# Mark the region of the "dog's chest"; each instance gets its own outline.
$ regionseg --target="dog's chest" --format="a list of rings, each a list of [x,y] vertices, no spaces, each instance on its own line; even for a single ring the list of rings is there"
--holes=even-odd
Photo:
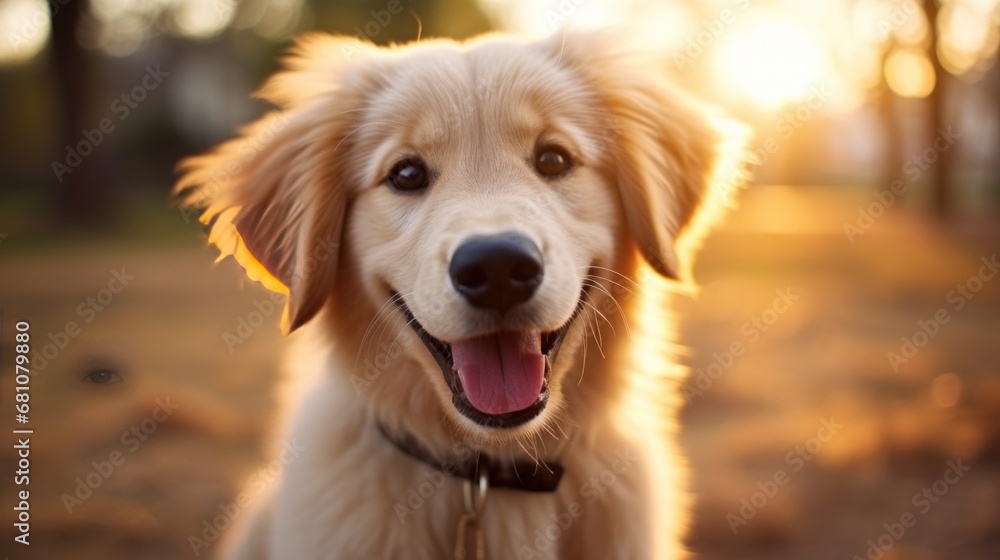
[[[464,481],[447,475],[433,467],[409,457],[384,439],[351,399],[338,399],[338,392],[319,390],[312,394],[291,432],[303,452],[287,465],[272,503],[271,547],[275,558],[392,559],[437,560],[454,557],[459,521],[465,510]],[[645,469],[650,463],[634,454],[639,449],[617,439],[601,438],[601,444],[584,451],[572,448],[563,461],[566,472],[556,492],[538,493],[502,488],[490,489],[480,521],[488,559],[555,559],[623,558],[640,559],[649,557],[649,491]]]
[[[276,532],[278,550],[300,552],[286,557],[315,558],[384,558],[429,559],[453,558],[461,516],[465,511],[463,482],[397,452],[369,455],[366,459],[347,450],[335,461],[322,465],[307,465],[306,460],[289,468],[287,478],[292,481],[277,503]],[[643,551],[634,549],[646,543],[643,498],[626,472],[617,475],[611,465],[576,474],[569,472],[556,493],[535,493],[505,489],[491,490],[479,521],[488,559],[645,558]]]

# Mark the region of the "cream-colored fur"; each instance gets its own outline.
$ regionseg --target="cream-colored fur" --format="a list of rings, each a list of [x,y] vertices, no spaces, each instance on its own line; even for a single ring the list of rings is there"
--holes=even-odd
[[[496,457],[563,463],[567,472],[555,494],[536,494],[502,489],[490,490],[482,523],[489,559],[680,558],[686,503],[683,463],[673,445],[674,384],[684,370],[674,364],[669,300],[670,287],[686,280],[689,250],[738,177],[739,140],[716,118],[672,88],[657,61],[623,52],[610,34],[594,32],[562,32],[537,43],[490,36],[462,44],[442,40],[382,49],[347,38],[312,36],[300,41],[285,70],[261,90],[278,109],[214,152],[184,161],[178,191],[186,204],[207,208],[202,220],[213,223],[211,240],[268,287],[289,294],[283,324],[287,332],[304,326],[290,352],[293,375],[312,372],[315,380],[293,405],[294,417],[284,437],[306,449],[286,467],[279,483],[233,535],[229,559],[396,558],[450,559],[463,506],[462,483],[404,455],[382,436],[376,425],[411,434],[443,458],[477,449]],[[439,368],[389,297],[398,291],[419,322],[437,339],[452,341],[500,329],[529,328],[552,331],[570,319],[583,286],[590,286],[584,310],[573,322],[551,372],[549,405],[538,417],[514,429],[484,428],[456,412]],[[518,231],[544,251],[545,279],[532,298],[499,319],[469,306],[453,289],[446,270],[455,246],[471,235]],[[418,154],[432,169],[432,185],[421,193],[395,192],[384,180],[395,161]],[[543,179],[531,166],[535,147],[549,142],[563,146],[575,162],[567,174]]]

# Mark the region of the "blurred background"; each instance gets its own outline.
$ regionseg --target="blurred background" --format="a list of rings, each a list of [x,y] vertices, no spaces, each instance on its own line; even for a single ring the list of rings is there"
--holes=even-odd
[[[695,500],[689,542],[696,558],[989,559],[1000,557],[1000,109],[1000,0],[560,0],[341,0],[0,0],[0,115],[10,131],[0,136],[0,335],[4,354],[2,426],[12,428],[14,324],[29,320],[32,334],[32,547],[12,546],[14,511],[5,508],[1,550],[12,558],[212,558],[229,523],[225,513],[241,491],[249,497],[278,475],[265,443],[275,411],[272,390],[279,377],[281,303],[227,262],[215,267],[195,217],[167,204],[176,161],[224,139],[267,108],[248,95],[272,72],[293,35],[312,30],[350,34],[381,44],[441,36],[463,38],[494,29],[541,36],[565,26],[621,25],[650,48],[665,54],[666,68],[683,85],[754,127],[754,182],[738,195],[738,208],[706,242],[694,272],[702,291],[677,301],[691,378],[683,385],[681,439],[690,459]],[[3,472],[17,469],[12,447],[0,446]],[[5,497],[15,489],[4,476]]]

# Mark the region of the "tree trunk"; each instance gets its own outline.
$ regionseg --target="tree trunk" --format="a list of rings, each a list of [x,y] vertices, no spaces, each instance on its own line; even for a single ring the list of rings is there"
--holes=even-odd
[[[107,191],[98,178],[97,146],[92,146],[87,155],[78,154],[80,159],[68,154],[68,150],[77,151],[81,142],[87,142],[82,131],[94,128],[98,123],[87,123],[90,92],[94,83],[90,57],[77,42],[76,31],[89,3],[85,0],[75,0],[67,3],[51,2],[52,69],[56,86],[58,119],[59,127],[55,152],[53,156],[53,174],[52,203],[59,226],[68,229],[84,226],[106,225],[109,212]]]
[[[935,86],[927,101],[930,103],[929,117],[928,146],[933,146],[936,137],[942,129],[948,129],[948,117],[947,112],[948,98],[947,94],[949,75],[942,65],[937,49],[940,38],[938,24],[939,7],[936,0],[924,0],[923,5],[929,25],[929,39],[928,55],[933,64],[936,80]],[[939,217],[947,217],[952,211],[952,170],[956,145],[949,148],[939,152],[937,161],[930,172],[932,210]]]
[[[897,103],[898,97],[884,81],[879,87],[878,96],[878,114],[881,119],[884,132],[884,147],[885,151],[881,173],[884,186],[889,186],[895,181],[902,178],[904,162],[904,148],[903,133],[898,113],[899,108]],[[895,45],[894,40],[886,49],[882,57],[882,68],[884,68],[887,60]]]

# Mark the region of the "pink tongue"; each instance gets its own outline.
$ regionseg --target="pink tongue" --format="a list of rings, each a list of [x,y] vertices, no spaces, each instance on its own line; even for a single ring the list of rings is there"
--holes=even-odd
[[[532,406],[541,392],[544,379],[544,358],[541,352],[541,341],[539,332],[524,331],[520,332],[503,332],[452,343],[451,347],[454,367],[458,372],[463,389],[470,403],[482,413],[494,415],[522,410]]]

